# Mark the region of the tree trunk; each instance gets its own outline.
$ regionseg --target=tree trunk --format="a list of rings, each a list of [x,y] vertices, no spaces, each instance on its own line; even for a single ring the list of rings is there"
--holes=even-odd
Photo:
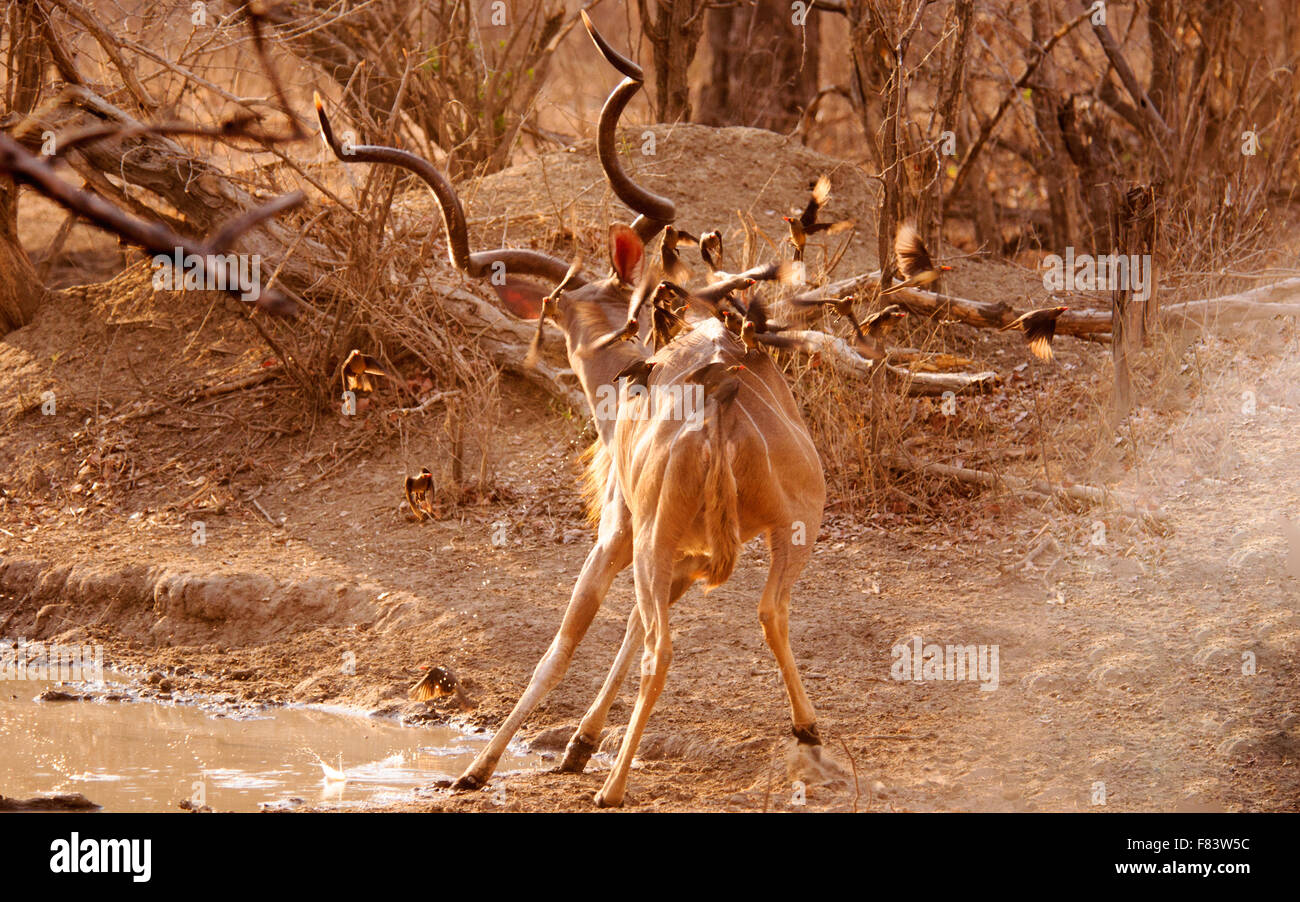
[[[1041,87],[1032,91],[1031,98],[1035,121],[1041,138],[1044,157],[1038,169],[1046,183],[1050,219],[1048,233],[1049,247],[1058,250],[1072,244],[1068,210],[1069,185],[1066,179],[1069,161],[1061,132],[1058,115],[1060,101],[1055,92]],[[1042,0],[1034,0],[1030,3],[1032,38],[1036,46],[1043,46],[1053,30]],[[1042,72],[1046,73],[1053,64],[1049,61],[1044,63]]]
[[[886,274],[896,268],[892,252],[893,239],[902,215],[904,191],[913,187],[905,184],[906,166],[901,163],[916,148],[909,138],[908,72],[906,67],[907,49],[927,5],[925,0],[900,4],[898,21],[886,21],[881,11],[882,4],[869,3],[864,0],[849,0],[844,10],[850,25],[852,62],[854,73],[854,93],[863,100],[860,107],[867,144],[874,145],[883,189],[878,211],[877,234],[879,259]],[[884,109],[878,124],[872,112],[876,106]]]
[[[656,0],[652,16],[648,0],[638,0],[642,31],[651,45],[654,68],[655,91],[653,103],[656,120],[660,122],[690,121],[691,113],[688,73],[703,32],[705,17],[705,0]]]
[[[918,228],[929,241],[931,247],[939,247],[945,217],[944,172],[950,162],[956,159],[955,141],[958,130],[958,113],[965,90],[967,49],[973,14],[973,0],[957,0],[951,13],[956,29],[952,48],[943,71],[944,84],[940,87],[936,106],[937,128],[929,137],[938,143],[938,152],[925,158],[922,184],[928,186],[918,201]],[[947,156],[949,146],[944,133],[952,133],[954,154]]]
[[[0,228],[0,336],[22,326],[32,319],[44,299],[45,291],[28,256],[17,240],[16,232],[12,227],[14,218],[9,209],[16,210],[16,188],[10,179],[0,177],[0,215],[6,222]]]
[[[19,187],[8,177],[0,175],[0,335],[26,324],[35,314],[44,298],[45,291],[28,256],[19,241],[17,231]],[[4,112],[9,115],[0,118],[21,120],[36,107],[40,94],[47,53],[39,37],[39,11],[34,4],[16,3],[8,7],[9,50],[7,64],[8,78]]]
[[[695,120],[710,126],[743,125],[785,133],[794,129],[818,90],[820,13],[810,11],[798,26],[790,3],[783,0],[759,0],[745,5],[714,7],[707,13],[707,40],[711,55],[710,71],[703,87]]]

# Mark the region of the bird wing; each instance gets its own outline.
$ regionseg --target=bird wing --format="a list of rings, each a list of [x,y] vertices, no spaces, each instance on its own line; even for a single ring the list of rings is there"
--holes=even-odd
[[[915,228],[909,224],[902,224],[896,235],[894,247],[899,269],[905,278],[910,278],[933,269],[933,264],[929,254]]]
[[[1031,351],[1034,355],[1044,360],[1051,360],[1053,356],[1051,344],[1055,332],[1056,324],[1055,318],[1044,318],[1025,326],[1026,340]]]

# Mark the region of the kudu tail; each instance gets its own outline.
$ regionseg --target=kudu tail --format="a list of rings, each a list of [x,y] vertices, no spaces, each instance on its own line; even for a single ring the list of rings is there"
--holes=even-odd
[[[708,432],[709,451],[704,490],[704,517],[709,540],[710,558],[704,576],[706,590],[722,584],[732,575],[741,548],[737,488],[721,424],[723,411],[714,409],[709,417]]]

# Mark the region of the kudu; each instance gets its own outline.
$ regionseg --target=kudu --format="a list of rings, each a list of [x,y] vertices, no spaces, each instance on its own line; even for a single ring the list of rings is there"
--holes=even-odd
[[[609,96],[600,116],[598,154],[615,194],[639,215],[634,226],[611,229],[612,275],[592,282],[577,280],[553,302],[516,275],[562,281],[568,268],[564,261],[533,251],[501,249],[470,254],[464,210],[451,185],[431,163],[411,153],[380,146],[340,147],[317,100],[323,137],[341,161],[391,163],[413,171],[431,186],[441,208],[453,265],[478,278],[502,262],[510,277],[496,290],[517,315],[551,313],[565,337],[568,359],[594,412],[597,435],[588,466],[589,502],[599,510],[598,538],[585,561],[557,634],[535,669],[526,690],[491,741],[454,785],[460,789],[482,788],[525,718],[560,680],[616,575],[632,564],[636,599],[621,647],[597,697],[569,743],[560,771],[581,773],[598,742],[606,717],[628,670],[636,644],[643,643],[639,695],[613,769],[595,799],[599,807],[622,805],[629,770],[649,715],[664,686],[672,651],[669,606],[699,579],[711,588],[728,580],[743,542],[762,532],[766,537],[772,562],[758,611],[764,636],[776,658],[787,689],[799,749],[817,760],[821,751],[814,710],[804,690],[787,636],[791,586],[809,559],[823,513],[825,486],[820,460],[786,382],[764,350],[749,348],[711,316],[658,351],[646,393],[632,397],[625,383],[612,406],[608,404],[616,375],[649,350],[639,341],[601,341],[625,323],[636,271],[645,264],[645,244],[675,219],[675,204],[636,185],[623,170],[615,148],[615,129],[622,112],[643,81],[640,67],[611,48],[583,13],[584,23],[603,56],[626,77]],[[686,416],[670,394],[708,364],[742,365],[739,390],[724,407],[706,397],[702,410]]]

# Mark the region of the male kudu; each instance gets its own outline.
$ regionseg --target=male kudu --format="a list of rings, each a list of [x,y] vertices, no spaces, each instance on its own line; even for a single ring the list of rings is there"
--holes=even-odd
[[[584,22],[601,53],[625,77],[605,103],[599,123],[598,154],[616,196],[639,215],[633,226],[611,229],[612,275],[595,281],[573,280],[557,300],[545,299],[541,289],[513,278],[521,274],[561,282],[568,268],[563,261],[535,251],[500,249],[470,254],[464,209],[451,185],[431,163],[411,153],[378,145],[341,148],[317,99],[323,137],[341,161],[390,163],[413,171],[430,185],[442,210],[452,264],[472,276],[481,278],[501,262],[510,276],[496,291],[516,314],[551,314],[565,336],[568,358],[596,417],[597,438],[587,473],[592,499],[599,507],[598,537],[582,568],[558,632],[534,672],[525,691],[492,740],[455,784],[458,789],[482,788],[525,718],[560,680],[616,575],[632,564],[636,598],[621,648],[600,691],[569,744],[560,770],[581,773],[597,743],[608,712],[629,667],[635,645],[644,643],[638,699],[613,769],[595,799],[599,806],[622,805],[631,762],[654,704],[663,689],[672,653],[669,606],[699,579],[710,588],[728,580],[743,542],[764,533],[771,554],[770,570],[758,609],[762,630],[784,678],[800,750],[820,758],[815,712],[802,686],[787,634],[791,586],[809,559],[822,517],[826,486],[818,455],[784,378],[762,348],[752,349],[710,316],[657,351],[646,392],[632,397],[624,384],[615,406],[608,403],[616,375],[650,350],[637,341],[601,341],[625,324],[635,274],[645,262],[645,244],[675,219],[675,204],[634,184],[622,168],[615,148],[615,129],[622,112],[643,81],[641,68],[608,45],[583,13]],[[702,410],[684,411],[671,395],[703,367],[716,361],[738,366],[739,391],[722,406],[706,397]]]

